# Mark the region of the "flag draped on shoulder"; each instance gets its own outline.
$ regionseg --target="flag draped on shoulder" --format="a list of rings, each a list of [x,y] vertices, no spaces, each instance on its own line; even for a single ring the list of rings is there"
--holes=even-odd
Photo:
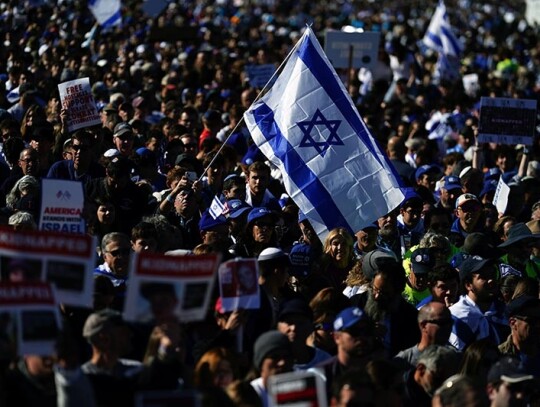
[[[441,0],[436,8],[424,37],[423,42],[426,47],[438,52],[439,56],[436,69],[436,77],[453,80],[459,78],[459,59],[463,50],[463,46],[459,40],[455,35],[451,26],[444,2]]]
[[[122,20],[121,13],[121,0],[88,0],[88,6],[90,10],[96,19],[100,26],[105,28],[110,27],[121,24]]]
[[[398,206],[403,199],[399,179],[392,165],[371,136],[341,81],[324,53],[312,30],[307,28],[289,58],[272,88],[246,111],[244,118],[254,141],[267,158],[281,170],[286,191],[310,221],[318,235],[322,240],[328,231],[336,227],[345,227],[354,233]]]

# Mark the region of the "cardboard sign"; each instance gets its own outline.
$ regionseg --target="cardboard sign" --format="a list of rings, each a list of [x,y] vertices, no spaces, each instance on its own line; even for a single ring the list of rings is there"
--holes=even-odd
[[[370,32],[354,33],[338,31],[327,31],[325,39],[325,53],[335,68],[349,68],[351,47],[352,47],[352,68],[359,68],[364,67],[368,69],[373,69],[377,60],[380,40],[380,33],[376,32]]]
[[[75,306],[92,307],[93,281],[93,272],[96,254],[95,249],[96,245],[95,238],[87,235],[81,235],[51,232],[35,231],[15,231],[9,228],[1,228],[0,233],[0,273],[2,281],[29,281],[33,282],[46,281],[54,285],[57,302]]]
[[[209,305],[215,275],[219,262],[219,255],[205,255],[169,256],[157,254],[141,253],[132,256],[130,267],[130,278],[127,290],[124,311],[124,319],[131,321],[147,322],[175,317],[184,322],[195,321],[204,319]]]
[[[521,144],[532,145],[535,133],[536,121],[536,114],[537,102],[533,100],[501,98],[495,98],[481,97],[480,117],[478,141],[482,143],[489,142],[504,144]]]
[[[58,84],[58,86],[62,108],[67,109],[67,127],[69,132],[82,128],[95,125],[102,123],[101,122],[91,90],[89,78],[82,78]]]
[[[0,331],[4,332],[10,343],[15,344],[17,356],[31,354],[46,356],[54,354],[56,341],[61,328],[61,322],[53,288],[50,284],[39,282],[0,282]]]
[[[298,406],[321,407],[326,407],[327,405],[325,385],[320,375],[309,371],[304,372],[296,372],[274,375],[269,378],[269,395],[272,406]]]
[[[267,64],[257,65],[254,64],[250,65],[246,65],[245,70],[249,79],[250,86],[261,89],[269,82],[276,70],[276,67],[272,64]]]
[[[85,233],[85,222],[81,215],[83,211],[84,203],[84,195],[82,183],[78,181],[63,180],[57,179],[42,179],[42,189],[41,208],[39,229],[46,231],[54,231],[74,233]]]
[[[220,288],[220,295],[222,299],[222,307],[227,312],[234,311],[240,309],[258,309],[260,306],[260,299],[258,279],[258,264],[256,259],[233,259],[221,264],[218,271]]]
[[[510,193],[510,188],[504,181],[502,176],[501,176],[497,185],[496,191],[492,203],[496,207],[499,214],[504,214],[506,210],[508,204],[508,200]]]

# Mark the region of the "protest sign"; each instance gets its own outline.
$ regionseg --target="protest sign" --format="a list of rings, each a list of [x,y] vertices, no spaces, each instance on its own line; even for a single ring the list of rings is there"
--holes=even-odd
[[[195,321],[204,319],[209,304],[213,286],[215,273],[219,263],[219,255],[202,255],[170,256],[158,254],[143,253],[132,256],[130,267],[130,279],[127,289],[124,311],[125,320],[144,322],[152,322],[156,320],[166,320],[174,317],[178,318],[183,322]]]
[[[3,281],[47,281],[55,286],[57,301],[69,305],[87,307],[92,307],[93,279],[93,270],[95,262],[95,238],[91,236],[53,232],[33,231],[16,231],[3,227],[0,231],[0,272]]]
[[[306,371],[304,372],[296,372],[274,375],[269,378],[269,394],[272,406],[299,406],[322,407],[327,405],[325,385],[320,375],[313,372]]]
[[[41,208],[39,229],[46,231],[55,231],[75,233],[85,233],[85,222],[81,215],[84,207],[84,196],[82,183],[78,181],[63,180],[57,179],[42,179],[42,187]]]
[[[378,57],[378,53],[380,37],[380,33],[376,32],[352,32],[335,31],[327,30],[325,40],[325,47],[324,51],[334,67],[335,68],[348,68],[350,63],[352,68],[361,68],[374,69]]]
[[[510,188],[504,181],[502,176],[501,176],[497,185],[496,191],[492,203],[496,207],[499,214],[504,214],[506,210],[508,204],[508,200],[510,193]]]
[[[50,284],[41,282],[0,282],[0,331],[4,332],[8,341],[16,345],[17,355],[32,354],[47,356],[54,353],[56,340],[61,327],[60,318],[53,288]]]
[[[530,26],[535,26],[535,25],[540,23],[540,0],[526,0],[526,8],[525,17],[527,21]]]
[[[218,271],[220,288],[220,295],[222,299],[222,307],[226,312],[233,311],[240,309],[258,309],[260,306],[260,302],[258,278],[258,264],[256,259],[233,259],[221,264]]]
[[[490,142],[504,144],[522,144],[531,145],[535,134],[537,102],[535,100],[481,97],[480,112],[478,142],[483,143]]]
[[[250,86],[261,89],[269,82],[272,76],[276,70],[276,67],[272,64],[264,64],[258,65],[253,64],[245,66],[245,70],[248,77]]]
[[[71,132],[78,129],[94,125],[101,124],[101,122],[91,90],[89,78],[82,78],[62,83],[58,85],[62,108],[67,110],[67,130]]]

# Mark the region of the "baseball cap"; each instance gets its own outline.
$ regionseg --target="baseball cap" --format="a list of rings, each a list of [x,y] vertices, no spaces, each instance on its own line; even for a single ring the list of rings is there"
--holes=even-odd
[[[526,295],[522,295],[512,300],[507,306],[506,312],[509,317],[518,315],[519,316],[524,316],[529,317],[540,318],[540,299],[532,296]]]
[[[363,310],[357,307],[348,307],[341,311],[336,317],[333,324],[334,331],[345,331],[350,328],[359,323],[364,321],[369,324],[369,319]]]
[[[202,215],[199,221],[199,231],[208,231],[216,227],[223,225],[227,225],[227,221],[225,217],[221,215],[214,219],[207,209]]]
[[[315,254],[313,249],[310,245],[303,243],[299,243],[292,247],[289,253],[289,257],[291,264],[290,273],[292,276],[299,277],[303,278],[308,276],[311,271],[311,267],[315,258]]]
[[[435,258],[431,249],[427,248],[419,248],[412,252],[411,258],[412,270],[415,274],[419,274],[424,275],[431,271],[435,265]]]
[[[270,210],[264,207],[256,207],[258,208],[253,208],[248,215],[247,226],[248,230],[250,228],[252,223],[257,220],[267,216],[272,218],[273,220],[275,216],[274,213]]]
[[[412,188],[406,188],[404,192],[405,194],[404,200],[402,202],[400,206],[402,208],[406,208],[408,203],[409,207],[410,205],[421,206],[423,202],[423,200],[421,196]]]
[[[365,254],[362,258],[362,271],[365,277],[372,280],[380,266],[383,264],[391,262],[397,263],[396,256],[392,253],[385,250],[377,249]]]
[[[495,383],[501,381],[505,381],[509,383],[520,383],[526,381],[533,380],[534,376],[526,373],[523,368],[519,359],[509,356],[503,356],[500,360],[495,363],[490,369],[487,376],[487,383]]]
[[[291,315],[295,314],[304,316],[312,321],[313,317],[313,311],[305,301],[298,298],[294,298],[283,302],[280,307],[278,315],[278,321],[282,321],[285,316]]]
[[[495,266],[495,261],[492,259],[485,259],[479,256],[469,256],[468,258],[464,259],[460,266],[459,273],[460,280],[462,281],[466,278],[473,275],[473,274],[477,273],[484,268],[488,266]]]
[[[424,175],[428,173],[431,173],[436,174],[440,172],[439,166],[427,164],[419,167],[417,169],[415,173],[415,179],[417,180]]]
[[[104,309],[97,312],[90,314],[86,320],[83,329],[83,337],[90,338],[104,330],[119,326],[125,325],[125,323],[120,312],[110,309]]]
[[[448,191],[462,188],[461,183],[459,177],[452,175],[448,175],[450,176],[445,176],[443,179],[443,184],[444,185],[440,186]]]
[[[458,208],[467,202],[472,201],[478,203],[480,203],[479,202],[476,196],[472,194],[468,193],[466,193],[459,196],[456,201],[456,209]]]
[[[228,218],[236,219],[244,213],[252,209],[250,205],[249,205],[244,201],[237,199],[228,200],[225,205],[226,209],[224,213]]]
[[[133,129],[131,125],[126,122],[122,122],[117,124],[114,128],[113,135],[113,137],[121,137],[121,136],[129,133],[133,134]]]

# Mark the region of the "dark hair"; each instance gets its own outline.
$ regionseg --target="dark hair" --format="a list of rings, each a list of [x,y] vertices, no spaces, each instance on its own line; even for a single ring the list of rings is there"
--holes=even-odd
[[[447,263],[442,263],[444,264],[436,265],[428,274],[428,281],[430,284],[434,284],[438,281],[443,281],[454,280],[459,282],[459,275],[457,271],[451,265]]]
[[[143,221],[134,226],[131,231],[131,241],[134,242],[139,239],[148,239],[152,238],[158,241],[158,234],[155,225],[149,222],[145,222]]]
[[[440,207],[431,207],[424,215],[424,224],[426,232],[430,228],[433,215],[434,216],[445,216],[450,224],[452,223],[452,218],[449,212],[446,210]]]

